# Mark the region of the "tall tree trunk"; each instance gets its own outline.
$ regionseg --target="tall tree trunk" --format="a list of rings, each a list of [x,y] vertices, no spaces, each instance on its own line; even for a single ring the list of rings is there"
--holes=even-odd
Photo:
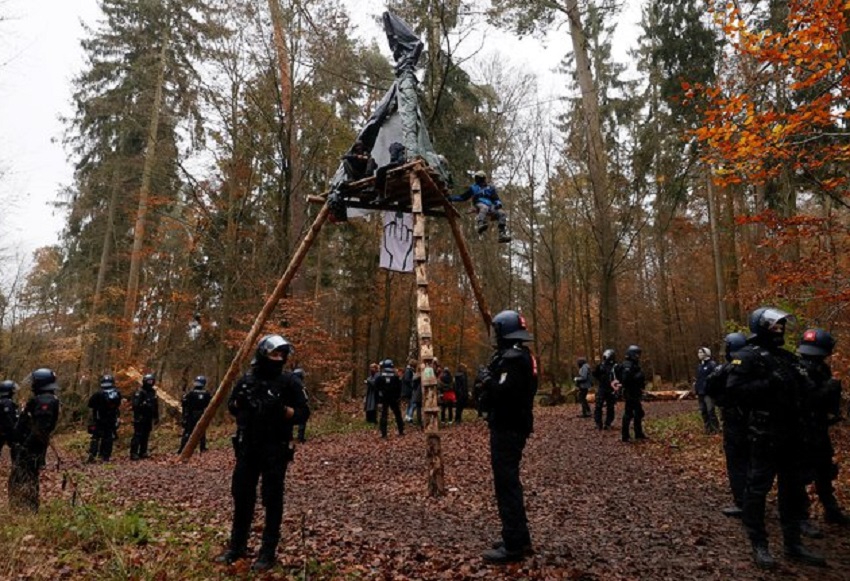
[[[717,335],[722,334],[727,318],[727,314],[725,298],[726,293],[724,275],[724,263],[723,256],[721,252],[718,233],[716,199],[712,179],[709,171],[706,181],[706,195],[708,203],[709,222],[715,277],[715,282],[717,301]]]
[[[600,330],[602,342],[606,344],[619,344],[619,321],[617,289],[615,276],[616,256],[616,243],[613,227],[608,170],[608,158],[602,133],[598,89],[594,79],[588,52],[588,41],[582,24],[578,0],[567,0],[566,5],[575,60],[576,74],[579,86],[588,147],[588,165],[592,190],[594,213],[594,233],[597,245],[600,282]]]
[[[281,106],[284,118],[284,131],[288,160],[288,164],[284,171],[288,213],[289,217],[286,255],[302,235],[305,225],[306,202],[302,193],[302,161],[297,140],[298,128],[294,112],[291,60],[284,33],[285,27],[284,15],[280,5],[280,0],[267,0],[271,16],[280,81],[280,90]]]
[[[131,254],[129,275],[125,300],[124,319],[127,326],[127,336],[123,352],[126,362],[132,361],[134,347],[134,317],[138,299],[139,281],[146,224],[151,181],[156,157],[159,120],[164,88],[167,65],[167,53],[170,40],[170,29],[166,26],[164,31],[159,60],[159,68],[151,112],[138,205],[134,231],[134,236]]]

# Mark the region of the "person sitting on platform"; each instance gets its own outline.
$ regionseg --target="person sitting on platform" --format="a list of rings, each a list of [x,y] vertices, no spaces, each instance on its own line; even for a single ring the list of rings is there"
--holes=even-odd
[[[477,210],[476,220],[478,233],[480,234],[487,230],[490,220],[497,220],[499,233],[498,243],[507,243],[511,241],[511,237],[507,233],[507,215],[502,208],[502,203],[494,186],[488,184],[486,173],[480,170],[474,173],[474,183],[462,194],[450,196],[449,200],[453,202],[462,202],[471,199],[474,206]]]
[[[352,147],[352,149],[342,157],[343,165],[347,179],[350,181],[355,181],[366,177],[372,174],[375,168],[375,162],[370,153],[362,141],[357,140]]]

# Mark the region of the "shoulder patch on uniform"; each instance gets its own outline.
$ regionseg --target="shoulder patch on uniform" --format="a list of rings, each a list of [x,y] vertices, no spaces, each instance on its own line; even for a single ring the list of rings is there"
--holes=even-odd
[[[735,358],[737,359],[733,359],[731,362],[732,365],[740,365],[742,362],[740,358]]]

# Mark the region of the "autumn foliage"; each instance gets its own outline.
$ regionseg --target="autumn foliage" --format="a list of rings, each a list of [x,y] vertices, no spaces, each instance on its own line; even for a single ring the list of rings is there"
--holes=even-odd
[[[700,100],[705,124],[694,132],[705,147],[704,158],[714,169],[715,176],[721,183],[762,182],[779,178],[785,173],[804,177],[824,193],[842,196],[848,178],[834,169],[850,160],[850,146],[843,137],[843,129],[850,114],[846,106],[850,91],[850,70],[847,59],[848,21],[850,5],[841,0],[793,0],[788,3],[788,14],[779,31],[755,27],[747,19],[739,2],[713,2],[714,20],[722,29],[732,51],[727,60],[728,67],[716,86],[685,86],[689,98]]]

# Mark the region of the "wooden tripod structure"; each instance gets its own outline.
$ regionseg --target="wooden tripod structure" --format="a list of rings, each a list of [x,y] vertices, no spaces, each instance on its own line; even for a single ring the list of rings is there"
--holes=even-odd
[[[448,221],[457,245],[485,326],[489,330],[492,317],[475,272],[469,249],[458,220],[459,215],[448,199],[448,189],[436,172],[432,171],[422,159],[416,159],[388,172],[384,192],[375,192],[374,176],[342,185],[338,193],[341,201],[348,207],[388,211],[399,211],[413,214],[414,267],[417,286],[417,327],[419,350],[419,369],[423,395],[422,405],[427,443],[427,455],[429,467],[428,490],[430,495],[439,496],[445,494],[445,486],[439,430],[437,380],[435,372],[428,289],[426,234],[426,216],[445,217]],[[219,406],[227,396],[240,371],[253,351],[265,323],[281,299],[329,215],[328,194],[321,196],[310,196],[307,201],[324,204],[271,294],[270,294],[222,379],[209,405],[197,424],[180,456],[181,461],[188,461]]]

